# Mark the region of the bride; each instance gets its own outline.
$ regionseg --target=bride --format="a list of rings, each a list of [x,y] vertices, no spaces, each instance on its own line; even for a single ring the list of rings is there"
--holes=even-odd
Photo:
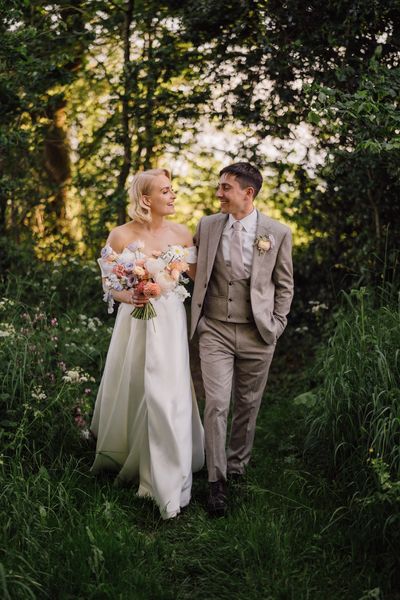
[[[175,517],[190,501],[192,478],[192,472],[201,469],[204,461],[203,432],[190,375],[185,309],[181,300],[174,293],[152,301],[157,315],[153,319],[142,320],[131,317],[133,306],[142,306],[147,300],[131,290],[112,291],[113,298],[120,303],[92,419],[91,430],[97,439],[96,454],[92,470],[95,474],[104,469],[118,471],[116,482],[139,481],[138,495],[154,498],[164,519]],[[132,220],[112,230],[107,241],[114,252],[120,254],[133,243],[140,241],[143,257],[167,250],[170,245],[187,248],[190,277],[194,278],[196,254],[191,235],[186,226],[167,221],[165,217],[174,214],[175,193],[172,189],[169,172],[163,169],[154,169],[135,174],[129,191],[130,203],[128,213]],[[107,266],[103,260],[99,259],[103,277],[107,277]]]

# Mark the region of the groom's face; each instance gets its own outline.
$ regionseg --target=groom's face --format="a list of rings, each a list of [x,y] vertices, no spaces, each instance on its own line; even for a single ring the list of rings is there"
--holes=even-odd
[[[247,212],[252,205],[252,197],[253,193],[248,191],[253,188],[242,188],[234,175],[225,172],[220,178],[216,195],[220,202],[221,212],[224,214],[240,215]]]

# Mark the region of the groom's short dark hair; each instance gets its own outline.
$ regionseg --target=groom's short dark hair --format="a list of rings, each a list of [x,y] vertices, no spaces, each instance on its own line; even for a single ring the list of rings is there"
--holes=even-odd
[[[243,189],[247,187],[253,187],[255,191],[254,197],[257,195],[261,188],[263,182],[263,178],[259,170],[255,167],[249,163],[243,162],[238,162],[223,168],[219,174],[221,176],[226,173],[234,175],[239,183],[240,187]]]

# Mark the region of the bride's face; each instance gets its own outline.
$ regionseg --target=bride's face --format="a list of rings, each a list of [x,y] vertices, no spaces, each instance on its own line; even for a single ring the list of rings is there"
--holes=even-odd
[[[174,204],[176,196],[172,188],[170,179],[166,175],[162,174],[155,177],[153,181],[150,193],[146,198],[149,203],[152,214],[162,216],[166,216],[175,213]]]

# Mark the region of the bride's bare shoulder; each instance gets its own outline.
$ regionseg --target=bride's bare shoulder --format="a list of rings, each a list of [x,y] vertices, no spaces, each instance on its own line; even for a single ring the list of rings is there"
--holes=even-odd
[[[192,233],[186,225],[175,223],[171,223],[172,227],[178,241],[180,245],[188,247],[193,246],[193,237]]]
[[[116,227],[112,229],[108,237],[107,242],[113,249],[114,251],[118,253],[122,252],[125,247],[134,240],[135,236],[135,229],[134,224],[131,222]]]

